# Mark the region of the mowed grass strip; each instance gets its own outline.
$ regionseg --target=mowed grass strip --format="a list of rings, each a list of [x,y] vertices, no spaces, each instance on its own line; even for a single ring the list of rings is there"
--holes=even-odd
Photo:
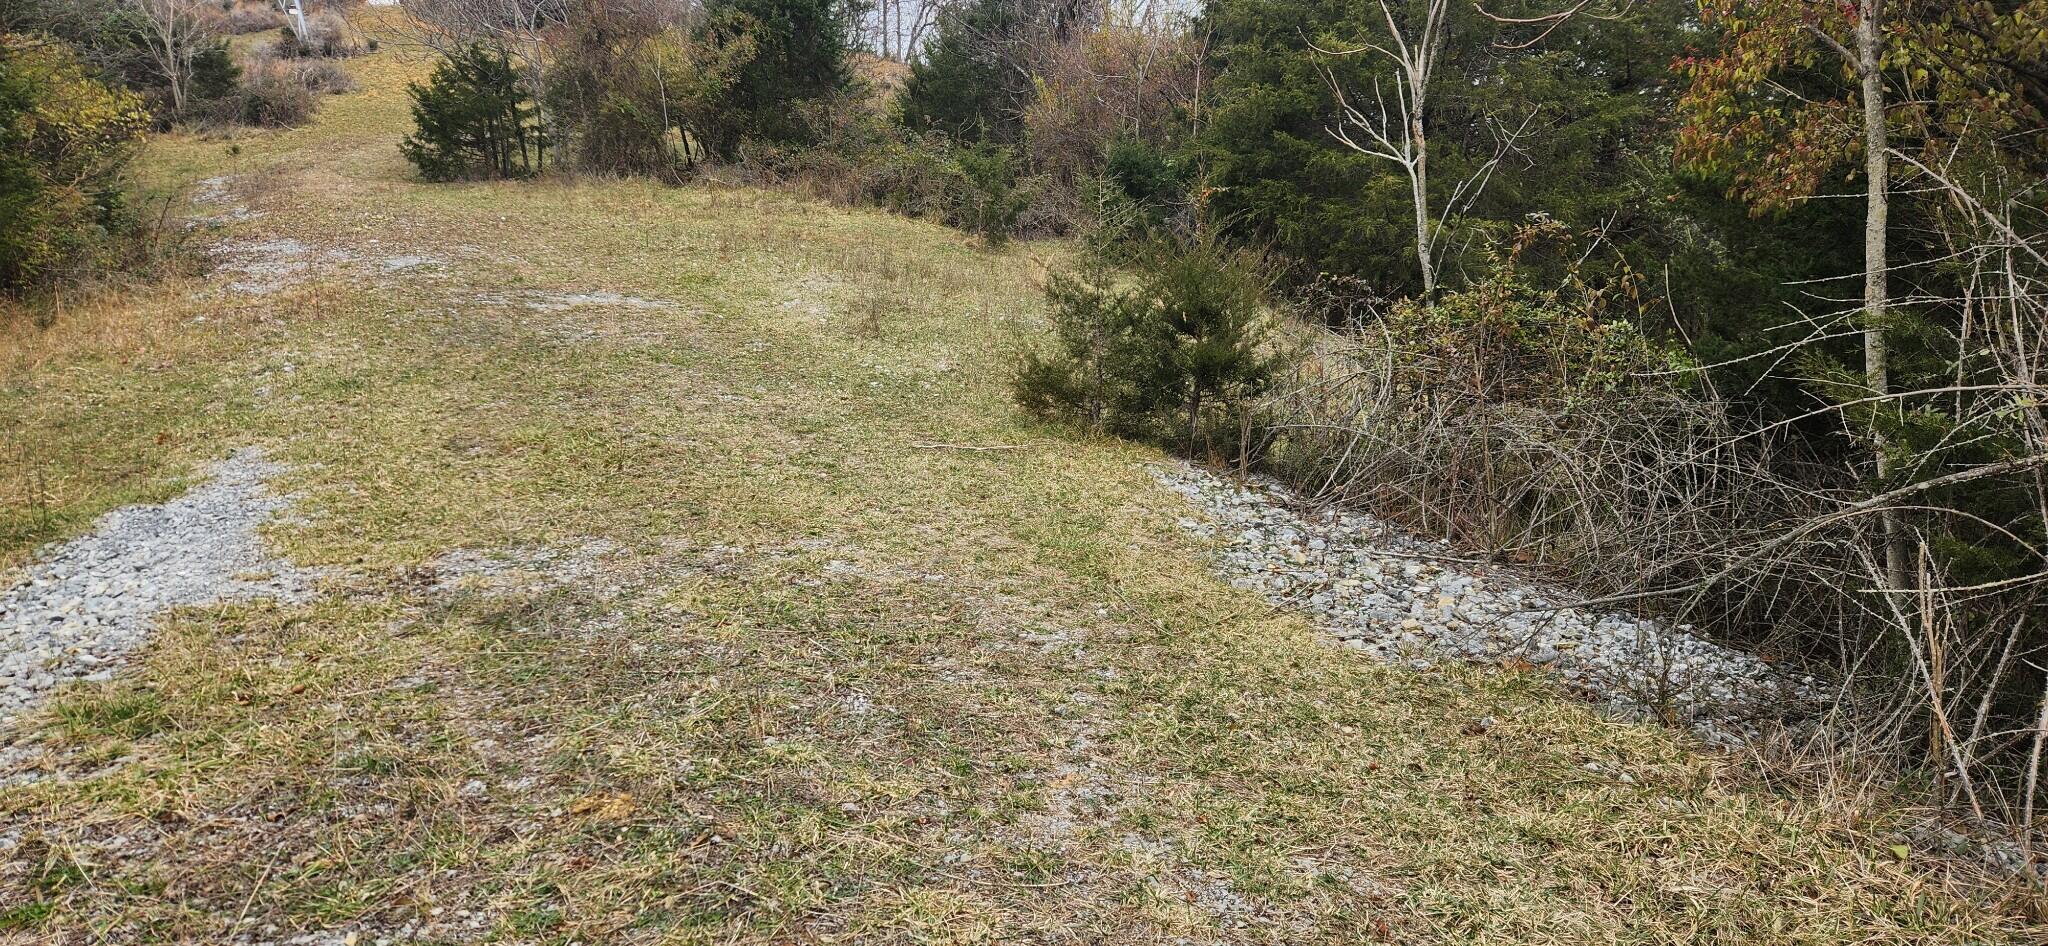
[[[1893,856],[1889,825],[1765,791],[1673,733],[1606,720],[1532,677],[1454,668],[1423,674],[1363,662],[1323,643],[1306,624],[1210,577],[1203,548],[1174,525],[1189,510],[1145,473],[1156,452],[1027,423],[1008,403],[1002,376],[1014,346],[1040,329],[1036,282],[1067,250],[1039,243],[990,252],[941,227],[744,188],[571,181],[433,186],[414,183],[395,154],[410,64],[389,52],[350,62],[365,90],[326,101],[318,124],[285,133],[158,141],[148,177],[163,189],[222,174],[258,218],[205,238],[301,241],[321,260],[306,277],[263,296],[223,292],[218,277],[100,303],[93,324],[146,326],[72,341],[12,335],[0,408],[10,434],[0,546],[16,558],[120,503],[169,495],[209,456],[255,442],[288,464],[299,515],[270,534],[296,561],[331,569],[320,601],[191,609],[165,620],[151,648],[115,682],[73,688],[25,723],[50,778],[0,788],[0,942],[200,942],[416,931],[428,942],[1996,943],[2029,941],[2035,930],[1960,868]],[[499,579],[452,577],[442,556],[461,548],[514,563]]]

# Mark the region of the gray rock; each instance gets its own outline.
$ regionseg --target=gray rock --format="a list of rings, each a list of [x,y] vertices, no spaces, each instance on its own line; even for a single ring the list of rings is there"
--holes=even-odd
[[[1489,662],[1513,653],[1633,719],[1646,716],[1646,702],[1669,689],[1674,711],[1708,741],[1733,745],[1755,734],[1747,719],[1825,699],[1819,680],[1787,678],[1756,657],[1695,636],[1687,625],[1669,629],[1636,615],[1586,612],[1553,604],[1570,596],[1505,568],[1457,562],[1471,556],[1406,534],[1368,515],[1346,512],[1297,513],[1304,505],[1268,480],[1237,486],[1186,465],[1155,469],[1156,478],[1200,509],[1206,521],[1181,520],[1190,533],[1223,543],[1217,565],[1233,586],[1260,592],[1277,605],[1301,608],[1349,649],[1427,670],[1433,657]]]
[[[86,535],[42,549],[21,580],[0,596],[0,721],[34,705],[52,688],[69,680],[107,680],[124,657],[145,641],[156,615],[171,608],[264,597],[294,601],[309,598],[314,574],[273,556],[264,549],[257,530],[289,503],[269,490],[265,482],[281,470],[254,448],[241,450],[210,468],[207,482],[162,505],[124,507],[105,514]]]

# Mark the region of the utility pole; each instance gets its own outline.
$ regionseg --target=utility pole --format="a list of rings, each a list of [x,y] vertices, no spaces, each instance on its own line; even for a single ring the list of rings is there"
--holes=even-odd
[[[287,17],[295,36],[302,46],[310,41],[309,32],[303,8],[303,0],[277,0],[278,7]]]

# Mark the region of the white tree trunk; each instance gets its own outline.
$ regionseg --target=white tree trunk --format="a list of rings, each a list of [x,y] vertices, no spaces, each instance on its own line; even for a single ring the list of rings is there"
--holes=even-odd
[[[1424,298],[1434,295],[1438,280],[1435,256],[1434,224],[1430,214],[1425,107],[1434,67],[1443,48],[1449,0],[1428,0],[1422,24],[1404,29],[1385,0],[1379,2],[1387,35],[1385,41],[1367,41],[1357,48],[1333,53],[1344,56],[1371,50],[1393,61],[1398,68],[1395,77],[1396,104],[1390,108],[1375,84],[1376,115],[1353,106],[1333,73],[1325,74],[1340,108],[1340,123],[1329,131],[1345,147],[1398,164],[1410,179],[1416,248]],[[1347,128],[1361,133],[1354,137]]]
[[[1434,296],[1437,281],[1428,193],[1427,139],[1419,95],[1411,116],[1409,134],[1413,152],[1413,161],[1410,175],[1416,234],[1415,235],[1424,298]]]

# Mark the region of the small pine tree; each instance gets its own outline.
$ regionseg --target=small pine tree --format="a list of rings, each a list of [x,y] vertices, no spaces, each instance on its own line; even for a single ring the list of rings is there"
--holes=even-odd
[[[1197,448],[1204,406],[1217,407],[1235,419],[1247,399],[1265,393],[1273,378],[1278,360],[1268,352],[1268,324],[1264,317],[1263,283],[1252,261],[1209,244],[1198,244],[1168,252],[1148,284],[1153,301],[1151,387],[1162,399],[1172,396],[1171,410],[1185,415],[1186,446],[1191,454]]]
[[[226,42],[222,41],[203,49],[193,56],[190,67],[190,94],[196,100],[203,102],[215,102],[227,99],[238,91],[243,71],[235,61]]]
[[[1031,196],[1019,186],[1016,157],[1013,148],[984,144],[979,146],[951,148],[951,163],[958,172],[958,185],[948,217],[948,223],[976,234],[992,247],[1009,241]]]
[[[1054,278],[1048,285],[1056,346],[1050,353],[1027,352],[1013,380],[1013,393],[1024,408],[1041,417],[1079,419],[1116,433],[1167,441],[1179,440],[1191,454],[1201,445],[1204,418],[1219,417],[1233,430],[1253,399],[1268,389],[1281,361],[1272,353],[1258,268],[1248,259],[1205,242],[1154,252],[1146,278],[1133,288],[1119,288],[1112,276],[1101,270]]]
[[[1045,418],[1077,420],[1094,429],[1115,429],[1138,398],[1130,369],[1141,362],[1136,339],[1145,307],[1138,291],[1116,287],[1113,273],[1098,265],[1075,273],[1054,274],[1046,286],[1055,347],[1050,351],[1026,350],[1012,381],[1013,396],[1028,413]]]
[[[537,122],[530,94],[525,90],[505,51],[480,43],[460,48],[437,64],[425,85],[414,83],[408,86],[416,130],[401,142],[400,149],[428,180],[441,181],[480,178],[512,178],[532,175],[544,164],[547,142]]]

